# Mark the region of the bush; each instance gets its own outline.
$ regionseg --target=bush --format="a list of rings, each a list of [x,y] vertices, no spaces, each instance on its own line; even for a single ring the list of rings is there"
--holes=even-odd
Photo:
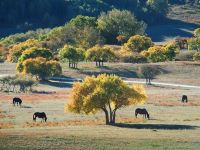
[[[193,56],[195,53],[196,52],[188,51],[183,52],[185,51],[181,51],[175,58],[176,61],[193,61]]]
[[[136,52],[140,52],[144,50],[146,50],[152,46],[153,46],[153,42],[152,42],[151,38],[144,36],[138,35],[137,35],[130,37],[130,38],[127,43],[124,44],[125,49]]]
[[[141,53],[142,55],[147,57],[151,62],[162,62],[167,60],[167,57],[165,53],[166,52],[164,47],[162,46],[156,46],[158,45],[151,47],[147,50],[149,51],[144,51]]]
[[[200,61],[200,52],[196,52],[193,56],[193,60],[196,61]]]
[[[62,69],[59,63],[56,61],[50,60],[49,62],[47,59],[40,57],[36,57],[38,58],[31,58],[26,60],[21,63],[18,63],[17,68],[17,70],[19,73],[30,74],[34,76],[36,76],[36,78],[40,80],[44,80],[49,77],[55,76],[56,75],[60,75],[62,73]]]

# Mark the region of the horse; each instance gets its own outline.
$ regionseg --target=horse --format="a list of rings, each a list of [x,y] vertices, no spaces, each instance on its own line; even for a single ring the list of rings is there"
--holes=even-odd
[[[18,107],[18,105],[21,106],[22,102],[22,100],[20,98],[16,97],[14,98],[13,99],[13,105],[15,106],[16,103]]]
[[[150,118],[149,114],[146,109],[137,108],[135,111],[135,118],[136,116],[136,119],[138,114],[142,114],[144,117],[149,119]]]
[[[186,102],[187,104],[188,100],[187,95],[183,95],[182,97],[182,101],[183,103]]]
[[[33,115],[33,121],[36,121],[37,116],[38,118],[42,118],[42,120],[46,122],[47,120],[46,114],[43,112],[35,112]]]

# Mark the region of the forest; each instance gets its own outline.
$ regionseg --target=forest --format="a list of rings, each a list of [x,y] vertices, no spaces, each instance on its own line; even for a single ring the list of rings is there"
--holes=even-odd
[[[162,21],[165,17],[168,10],[168,4],[183,3],[183,0],[170,1],[164,0],[20,0],[16,1],[10,0],[0,0],[0,27],[16,27],[21,28],[25,27],[31,29],[41,27],[52,27],[65,24],[65,22],[78,15],[84,15],[95,16],[95,17],[99,16],[101,12],[105,12],[114,8],[122,10],[125,9],[130,11],[136,15],[137,19],[145,21],[148,24],[154,24]],[[193,1],[188,1],[192,4],[195,4],[195,0]]]

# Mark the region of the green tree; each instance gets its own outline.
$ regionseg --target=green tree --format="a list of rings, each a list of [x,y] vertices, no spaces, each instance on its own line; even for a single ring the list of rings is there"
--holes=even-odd
[[[92,17],[79,15],[74,18],[70,20],[69,24],[70,24],[80,29],[82,29],[87,26],[92,27],[96,27],[97,26],[96,23],[96,18],[94,17]]]
[[[117,59],[117,57],[114,52],[110,47],[106,46],[103,46],[97,45],[91,48],[86,51],[86,59],[90,61],[94,61],[96,62],[96,66],[103,66],[104,61],[105,62],[109,62],[108,61],[110,62],[113,61]]]
[[[144,34],[144,33],[146,26],[143,22],[138,22],[137,20],[131,12],[126,10],[121,11],[116,9],[112,9],[114,10],[109,11],[106,13],[102,13],[98,19],[97,20],[98,28],[103,36],[106,40],[107,43],[116,43],[117,41],[116,37],[117,38],[120,35],[124,36],[128,39],[131,36],[137,34]]]
[[[61,50],[60,48],[59,55],[61,59],[68,59],[69,64],[69,68],[77,68],[77,66],[78,62],[83,61],[85,56],[84,53],[85,53],[83,49],[79,48],[75,48],[75,47],[69,45],[65,45]]]
[[[103,74],[96,77],[86,77],[82,83],[77,82],[73,86],[71,98],[71,100],[67,105],[65,109],[68,111],[78,113],[83,113],[87,114],[91,113],[95,113],[98,111],[102,111],[106,114],[105,115],[106,124],[114,124],[115,122],[116,114],[117,110],[126,106],[140,104],[145,102],[146,98],[145,92],[143,86],[136,86],[130,87],[125,83],[119,77],[115,76],[111,76]]]
[[[154,11],[155,11],[156,14],[160,16],[166,16],[166,15],[168,12],[168,0],[147,0],[147,5]]]
[[[139,35],[135,35],[135,36],[130,37],[127,43],[125,43],[124,47],[128,50],[130,50],[136,52],[140,52],[144,50],[146,50],[154,45],[151,39],[151,38],[144,36]]]

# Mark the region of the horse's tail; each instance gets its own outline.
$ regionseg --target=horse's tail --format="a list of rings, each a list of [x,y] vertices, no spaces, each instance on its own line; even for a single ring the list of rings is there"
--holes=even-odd
[[[37,115],[33,114],[33,121],[36,121],[36,116]]]

